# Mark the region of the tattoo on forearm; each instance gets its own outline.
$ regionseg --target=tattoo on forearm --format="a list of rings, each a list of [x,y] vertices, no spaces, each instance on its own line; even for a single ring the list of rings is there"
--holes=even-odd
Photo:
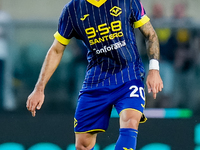
[[[145,37],[146,39],[147,52],[149,59],[156,59],[158,60],[160,56],[160,52],[159,43],[157,35],[150,22],[147,23],[141,27],[140,26],[140,30]]]

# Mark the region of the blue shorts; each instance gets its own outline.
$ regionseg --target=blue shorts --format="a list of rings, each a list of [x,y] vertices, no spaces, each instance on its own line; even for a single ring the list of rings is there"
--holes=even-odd
[[[140,112],[143,114],[143,112],[145,104],[145,100],[144,85],[142,80],[133,80],[123,84],[100,87],[88,89],[81,90],[80,93],[74,119],[74,130],[76,133],[93,132],[105,132],[105,131],[108,127],[110,117],[113,106],[115,107],[120,116],[120,112],[126,109],[132,109]],[[142,114],[141,122],[145,122],[147,118],[143,115]]]

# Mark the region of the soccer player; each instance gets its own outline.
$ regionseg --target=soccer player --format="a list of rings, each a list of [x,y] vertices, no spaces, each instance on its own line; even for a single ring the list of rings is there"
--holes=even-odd
[[[145,74],[142,62],[136,45],[136,41],[134,32],[134,28],[138,28],[142,32],[146,39],[147,50],[150,61],[148,74],[146,82],[148,91],[153,93],[153,97],[156,98],[157,93],[162,90],[163,86],[162,80],[159,73],[159,45],[157,36],[146,14],[142,4],[139,0],[72,0],[65,6],[59,19],[58,30],[54,35],[55,39],[46,56],[37,82],[33,91],[28,98],[27,103],[27,109],[35,116],[37,108],[40,109],[44,101],[44,90],[47,83],[59,64],[66,46],[72,37],[82,40],[88,50],[87,58],[88,64],[86,75],[79,96],[74,121],[74,128],[76,140],[76,150],[93,150],[96,142],[97,133],[106,131],[108,124],[112,107],[115,107],[119,114],[120,118],[120,128],[119,137],[114,150],[135,150],[138,131],[139,122],[145,122],[146,118],[143,113],[145,105],[144,83],[143,82]]]

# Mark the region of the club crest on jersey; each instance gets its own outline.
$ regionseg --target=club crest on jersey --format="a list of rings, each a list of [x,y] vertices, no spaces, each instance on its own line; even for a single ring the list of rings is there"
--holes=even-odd
[[[122,9],[116,6],[115,6],[110,9],[110,13],[111,15],[116,17],[120,15],[122,13]]]

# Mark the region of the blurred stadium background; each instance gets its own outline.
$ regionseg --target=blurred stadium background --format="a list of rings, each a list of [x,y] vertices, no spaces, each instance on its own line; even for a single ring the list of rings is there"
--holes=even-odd
[[[40,69],[46,53],[54,39],[53,35],[57,30],[58,19],[62,9],[68,1],[60,0],[0,0],[0,150],[74,150],[73,117],[76,104],[77,95],[83,81],[87,63],[85,55],[87,53],[81,42],[73,39],[67,47],[60,65],[46,87],[45,95],[46,93],[45,101],[42,110],[38,111],[36,117],[32,118],[30,113],[26,109],[25,105],[27,97],[33,89],[38,77]],[[200,19],[199,12],[200,0],[141,0],[159,37],[161,50],[160,72],[164,82],[164,90],[158,94],[157,100],[153,100],[152,95],[147,94],[146,108],[145,113],[149,120],[145,123],[140,125],[137,149],[142,150],[200,150]],[[95,150],[112,150],[117,139],[119,126],[118,121],[118,117],[115,110],[113,110],[109,128],[106,133],[102,133],[98,136],[97,143]],[[137,40],[138,46],[146,69],[148,69],[148,60],[146,56],[145,42],[141,34],[136,29]]]

